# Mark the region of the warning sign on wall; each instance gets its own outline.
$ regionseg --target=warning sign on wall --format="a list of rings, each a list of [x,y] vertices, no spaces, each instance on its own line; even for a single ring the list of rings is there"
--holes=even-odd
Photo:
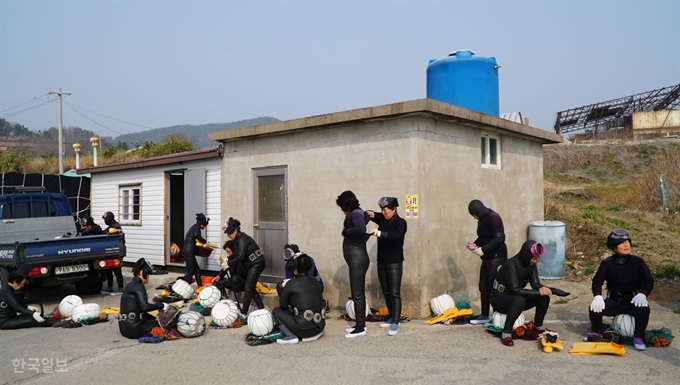
[[[419,219],[419,201],[418,194],[406,194],[405,197],[405,217],[408,219]]]

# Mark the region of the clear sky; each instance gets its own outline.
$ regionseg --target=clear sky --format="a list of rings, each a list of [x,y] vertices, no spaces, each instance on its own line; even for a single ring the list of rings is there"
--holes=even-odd
[[[78,126],[110,137],[146,129],[93,114],[95,113],[151,128],[183,124],[222,123],[268,115],[283,120],[423,98],[426,92],[426,68],[429,60],[443,58],[456,49],[471,48],[480,56],[495,56],[500,66],[500,112],[521,112],[536,127],[551,131],[557,111],[680,83],[680,0],[504,1],[401,1],[397,0],[299,1],[225,1],[1,0],[0,5],[0,117],[36,130],[57,126],[57,103],[39,104],[59,87],[73,95],[64,100],[81,109],[82,116],[64,103],[63,126]]]

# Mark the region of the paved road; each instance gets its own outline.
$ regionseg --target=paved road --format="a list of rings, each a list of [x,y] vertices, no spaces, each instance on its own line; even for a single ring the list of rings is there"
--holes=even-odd
[[[268,384],[571,384],[676,384],[680,375],[680,339],[668,348],[649,348],[643,353],[629,348],[624,356],[573,356],[566,352],[542,353],[535,342],[517,341],[514,348],[505,347],[481,326],[426,325],[420,319],[403,324],[398,336],[391,337],[375,323],[369,323],[367,337],[349,340],[343,337],[347,324],[337,310],[330,313],[325,336],[316,342],[282,346],[275,344],[252,347],[244,343],[245,328],[209,331],[201,337],[145,345],[119,335],[116,321],[73,329],[29,329],[0,332],[0,383],[72,384],[115,383],[129,384],[140,381],[151,384],[215,383]],[[559,332],[567,348],[581,339],[588,327],[586,310],[590,300],[587,284],[560,282],[561,286],[573,293],[566,303],[553,304],[548,314],[548,327]],[[652,317],[650,328],[669,327],[680,336],[680,315],[673,313],[673,306],[652,301]],[[75,293],[71,287],[40,294],[51,307],[66,295]],[[118,306],[120,297],[98,296],[85,297],[85,302],[95,302],[103,306]],[[151,296],[160,280],[171,280],[177,275],[155,276],[148,288]],[[39,358],[40,365],[18,369],[14,364],[34,364]],[[49,362],[56,368],[64,372],[50,373]],[[526,319],[532,319],[533,313],[529,311]]]

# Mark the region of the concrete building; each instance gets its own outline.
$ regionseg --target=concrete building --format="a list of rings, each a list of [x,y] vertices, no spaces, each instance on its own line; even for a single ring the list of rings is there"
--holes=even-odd
[[[210,138],[223,144],[221,191],[222,218],[234,217],[241,220],[243,231],[253,236],[265,250],[268,265],[262,277],[273,281],[284,276],[282,250],[284,243],[295,243],[314,257],[326,285],[324,296],[334,306],[344,306],[350,292],[347,267],[343,258],[341,230],[344,217],[334,201],[342,191],[350,189],[356,193],[363,209],[378,210],[377,201],[381,196],[397,196],[400,202],[399,214],[408,220],[402,293],[405,313],[418,317],[430,315],[429,300],[446,292],[459,301],[478,298],[479,258],[465,249],[466,242],[476,239],[476,222],[467,212],[468,201],[478,198],[503,216],[509,251],[513,256],[526,239],[529,222],[543,219],[543,170],[542,145],[562,142],[560,135],[429,99],[410,101],[211,133]],[[376,274],[376,242],[373,237],[368,244],[371,266],[367,275],[367,298],[374,309],[385,305]],[[407,195],[412,206],[406,211]]]
[[[97,223],[104,227],[101,217],[105,211],[112,211],[122,226],[126,237],[127,255],[124,262],[134,262],[142,256],[157,266],[185,266],[181,256],[171,257],[170,245],[175,242],[181,247],[189,227],[195,223],[195,214],[201,212],[210,217],[211,221],[202,236],[216,244],[222,235],[220,214],[221,208],[220,179],[222,146],[214,146],[209,148],[130,162],[77,169],[79,174],[91,173],[91,214]],[[218,270],[221,250],[214,250],[210,257],[198,257],[199,264],[203,269]]]

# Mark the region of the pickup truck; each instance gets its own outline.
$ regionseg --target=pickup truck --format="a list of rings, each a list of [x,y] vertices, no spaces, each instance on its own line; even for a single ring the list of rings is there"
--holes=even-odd
[[[0,195],[0,284],[4,285],[10,273],[22,262],[31,268],[27,288],[38,285],[47,288],[51,288],[66,284],[74,284],[79,295],[98,294],[102,287],[104,271],[121,265],[126,253],[124,233],[120,233],[81,237],[76,237],[77,229],[68,199],[64,194],[40,192],[30,189],[17,188],[15,193]]]

